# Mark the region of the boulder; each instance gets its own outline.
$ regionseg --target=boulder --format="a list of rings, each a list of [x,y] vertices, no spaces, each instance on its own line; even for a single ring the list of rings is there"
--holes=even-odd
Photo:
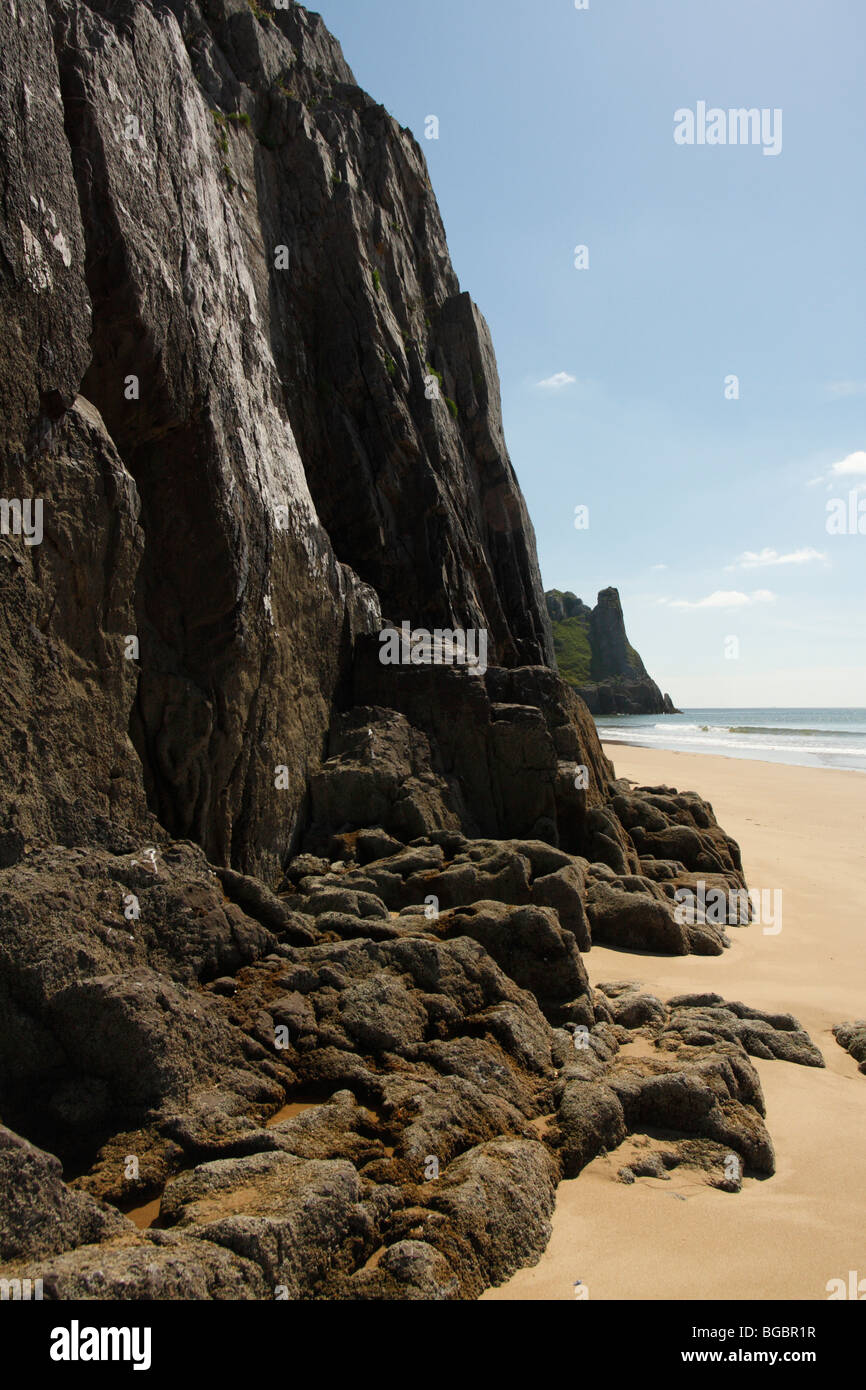
[[[0,1207],[0,1262],[51,1256],[74,1248],[121,1237],[132,1229],[124,1217],[88,1194],[71,1189],[63,1182],[61,1164],[53,1155],[46,1153],[4,1127],[0,1127],[0,1186],[3,1192],[3,1201]]]
[[[866,1020],[859,1020],[854,1022],[837,1025],[833,1029],[833,1033],[839,1045],[849,1052],[852,1057],[857,1061],[862,1072],[866,1073]]]
[[[627,1131],[622,1106],[616,1094],[607,1085],[576,1079],[567,1081],[563,1091],[556,1118],[557,1144],[563,1161],[563,1175],[567,1178],[574,1177],[601,1152],[613,1150],[625,1139]]]
[[[642,950],[662,954],[683,955],[688,953],[689,945],[685,928],[677,923],[670,907],[648,893],[636,893],[624,891],[615,884],[595,880],[590,883],[587,895],[586,911],[594,943],[634,950]]]

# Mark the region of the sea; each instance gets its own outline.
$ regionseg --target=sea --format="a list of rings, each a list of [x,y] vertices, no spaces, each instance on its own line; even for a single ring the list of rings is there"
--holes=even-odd
[[[866,771],[866,709],[830,708],[818,709],[753,708],[749,709],[689,709],[678,715],[598,716],[596,722],[602,742],[630,744],[652,748],[792,764]]]

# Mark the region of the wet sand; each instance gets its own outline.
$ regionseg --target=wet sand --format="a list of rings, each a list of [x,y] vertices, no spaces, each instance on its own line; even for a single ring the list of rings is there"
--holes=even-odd
[[[709,991],[758,1007],[794,1013],[824,1053],[826,1071],[753,1058],[765,1092],[768,1127],[776,1150],[777,1173],[768,1180],[746,1179],[741,1194],[724,1193],[706,1186],[697,1173],[675,1172],[669,1181],[644,1177],[629,1187],[615,1180],[630,1147],[594,1161],[577,1178],[560,1184],[550,1245],[536,1268],[520,1271],[504,1287],[486,1292],[483,1299],[574,1299],[574,1282],[582,1280],[592,1299],[827,1299],[826,1283],[856,1270],[866,1281],[866,1077],[832,1037],[832,1025],[866,1015],[866,791],[863,774],[607,745],[619,775],[642,785],[666,785],[697,792],[712,804],[720,824],[739,842],[750,889],[782,890],[782,931],[767,936],[760,925],[729,929],[733,946],[721,957],[669,958],[595,947],[586,959],[592,983],[632,978],[663,999],[687,991]]]

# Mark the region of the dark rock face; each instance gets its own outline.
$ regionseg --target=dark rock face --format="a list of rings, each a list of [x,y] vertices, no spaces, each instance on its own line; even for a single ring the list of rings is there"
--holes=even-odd
[[[557,1179],[576,1175],[599,1154],[624,1148],[623,1182],[688,1165],[725,1191],[738,1192],[745,1174],[772,1174],[775,1162],[761,1088],[748,1054],[815,1066],[810,1041],[790,1016],[762,1014],[714,996],[682,997],[666,1005],[628,981],[584,992],[583,1024],[551,1029],[532,998],[472,939],[437,940],[410,927],[409,934],[383,945],[364,940],[284,950],[239,971],[231,1003],[214,986],[204,995],[263,1057],[269,1050],[307,1088],[331,1093],[265,1125],[269,1105],[252,1096],[240,1077],[230,1090],[181,1095],[147,1114],[144,1126],[117,1137],[73,1188],[61,1182],[57,1161],[4,1130],[0,1145],[7,1194],[1,1228],[4,1278],[43,1279],[46,1297],[432,1299],[471,1298],[539,1255],[547,1240]],[[160,1230],[138,1231],[103,1200],[129,1202],[122,1173],[129,1154],[141,1155],[159,1197]],[[273,1039],[285,1029],[284,1047],[275,1055]],[[524,968],[518,954],[505,967]],[[646,1151],[663,1136],[660,1152]]]
[[[614,770],[602,750],[586,707],[550,669],[541,667],[491,668],[482,676],[454,669],[425,666],[385,667],[379,661],[379,642],[364,638],[357,643],[352,698],[362,706],[389,704],[404,713],[412,725],[424,731],[436,753],[434,768],[450,782],[463,823],[471,833],[482,836],[540,838],[581,854],[591,847],[592,811],[606,801]]]
[[[560,672],[586,703],[593,715],[677,713],[670,696],[663,693],[649,676],[640,657],[628,641],[619,593],[614,587],[599,592],[596,609],[591,609],[573,594],[551,591],[546,594],[546,604],[553,628],[555,649]]]
[[[14,583],[12,646],[28,661],[27,619],[37,622],[43,663],[52,662],[60,699],[20,715],[30,747],[41,737],[62,748],[89,727],[94,742],[36,808],[4,791],[3,824],[82,843],[109,839],[100,821],[75,810],[76,791],[97,812],[111,786],[120,823],[129,824],[129,731],[139,753],[138,791],[171,834],[197,838],[214,859],[272,871],[303,796],[306,770],[328,723],[331,697],[354,632],[378,624],[378,600],[337,558],[314,509],[286,409],[272,341],[270,285],[262,258],[247,255],[255,182],[239,208],[228,195],[213,118],[194,76],[177,18],[167,7],[128,3],[109,8],[51,0],[4,11],[3,48],[11,60],[2,157],[14,180],[3,262],[8,342],[27,343],[39,358],[31,365],[17,348],[3,375],[3,496],[44,498],[47,540],[3,568],[3,585]],[[83,708],[89,682],[101,692],[91,725]],[[275,766],[286,765],[286,790],[274,793]],[[85,550],[76,543],[92,526],[85,509],[96,519],[96,534]],[[37,561],[55,549],[57,576]],[[90,403],[69,420],[77,392]],[[70,709],[71,688],[81,688],[81,710]],[[24,677],[9,693],[23,706]],[[55,607],[58,576],[69,591]]]
[[[0,1127],[0,1167],[4,1196],[0,1217],[0,1259],[4,1262],[53,1254],[131,1233],[130,1224],[115,1210],[85,1193],[71,1190],[63,1183],[60,1163],[52,1156],[44,1153],[7,1129]]]
[[[763,1172],[773,1159],[748,1053],[818,1065],[797,1024],[710,997],[670,1007],[636,990],[593,992],[582,957],[594,940],[671,953],[721,953],[729,940],[719,924],[676,920],[676,893],[697,883],[742,889],[740,853],[696,794],[617,783],[585,703],[557,676],[532,531],[503,439],[496,364],[484,320],[457,282],[418,144],[358,87],[323,22],[297,5],[273,13],[246,0],[21,0],[2,9],[0,276],[0,625],[0,1080],[3,1277],[43,1279],[47,1298],[469,1299],[542,1253],[558,1180],[643,1124],[676,1128],[671,1155],[715,1174],[720,1144]],[[381,664],[380,630],[403,623],[485,631],[485,667]],[[604,666],[632,660],[614,615],[597,633]],[[159,1227],[140,1230],[122,1215],[159,1201]],[[630,1040],[652,1047],[651,1065],[617,1057]]]

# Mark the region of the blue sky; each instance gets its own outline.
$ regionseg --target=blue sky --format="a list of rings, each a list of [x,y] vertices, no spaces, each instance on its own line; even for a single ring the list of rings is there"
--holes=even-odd
[[[827,503],[861,488],[866,510],[866,185],[865,6],[862,0],[590,0],[586,11],[560,0],[323,0],[317,7],[339,40],[359,82],[416,134],[428,159],[457,274],[490,323],[499,364],[508,444],[535,525],[544,586],[570,589],[592,604],[599,588],[616,584],[622,595],[630,637],[658,682],[684,706],[866,705],[866,534],[827,534]],[[781,151],[767,156],[760,145],[674,143],[674,113],[703,103],[723,111],[743,107],[781,111]],[[439,118],[439,140],[424,139],[427,116]],[[589,269],[575,269],[576,246],[589,247]],[[588,530],[573,526],[577,506],[589,507]],[[739,378],[739,399],[726,399],[726,377]]]

